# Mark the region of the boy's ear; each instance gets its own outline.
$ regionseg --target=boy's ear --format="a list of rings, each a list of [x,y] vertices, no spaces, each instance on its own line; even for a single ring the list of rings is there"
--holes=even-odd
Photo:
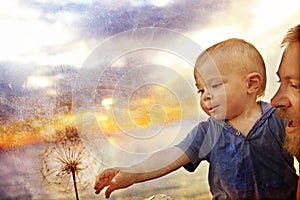
[[[247,84],[248,92],[249,94],[254,93],[260,92],[259,91],[262,85],[263,80],[262,76],[258,73],[256,72],[252,72],[247,75]]]

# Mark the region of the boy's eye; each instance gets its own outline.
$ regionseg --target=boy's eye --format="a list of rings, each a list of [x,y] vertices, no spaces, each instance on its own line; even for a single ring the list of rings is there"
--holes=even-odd
[[[216,83],[218,84],[214,84],[213,83],[212,88],[217,88],[221,86],[223,84],[221,83]]]

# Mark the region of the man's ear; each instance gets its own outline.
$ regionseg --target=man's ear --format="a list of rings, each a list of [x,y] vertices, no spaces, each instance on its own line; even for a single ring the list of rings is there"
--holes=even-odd
[[[247,90],[248,88],[247,92],[250,94],[254,93],[258,93],[261,88],[263,80],[262,76],[258,73],[256,72],[252,72],[247,75]]]

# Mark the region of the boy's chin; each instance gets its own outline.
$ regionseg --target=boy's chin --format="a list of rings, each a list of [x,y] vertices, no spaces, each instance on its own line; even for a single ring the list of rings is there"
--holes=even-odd
[[[224,117],[216,117],[212,116],[215,120],[220,121],[222,121],[226,122],[228,120],[224,119]]]
[[[211,115],[211,118],[212,116],[215,120],[220,121],[227,121],[225,116],[222,114],[218,115],[218,114],[214,115]]]

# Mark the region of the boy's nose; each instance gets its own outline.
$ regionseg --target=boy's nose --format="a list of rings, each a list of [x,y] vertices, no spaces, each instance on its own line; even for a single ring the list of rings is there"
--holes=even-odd
[[[207,92],[204,92],[203,96],[203,100],[211,100],[212,98],[212,96],[210,92],[209,91],[205,91]]]

